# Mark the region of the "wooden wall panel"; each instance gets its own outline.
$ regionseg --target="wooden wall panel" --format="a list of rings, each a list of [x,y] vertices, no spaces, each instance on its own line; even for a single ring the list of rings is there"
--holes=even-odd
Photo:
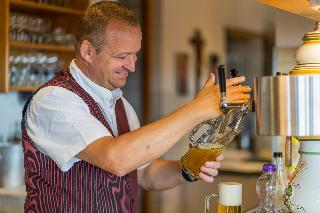
[[[8,68],[9,70],[8,61],[8,52],[9,52],[8,48],[9,48],[7,44],[8,44],[9,24],[9,0],[1,0],[0,3],[0,14],[2,14],[2,18],[0,20],[0,91],[1,93],[9,91],[8,90]]]

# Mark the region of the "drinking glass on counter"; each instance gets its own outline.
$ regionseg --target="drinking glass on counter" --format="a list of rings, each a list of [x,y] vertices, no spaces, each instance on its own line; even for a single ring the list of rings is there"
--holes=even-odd
[[[218,193],[218,195],[214,193],[205,197],[205,213],[209,213],[209,203],[211,198],[217,198],[218,196],[218,213],[242,213],[242,185],[241,183],[233,182],[220,182],[218,186],[219,195]]]

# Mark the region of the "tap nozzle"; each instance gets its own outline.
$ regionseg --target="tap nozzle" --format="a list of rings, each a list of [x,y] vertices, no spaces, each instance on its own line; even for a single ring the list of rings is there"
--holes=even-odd
[[[244,108],[244,104],[229,104],[227,103],[226,90],[226,84],[225,69],[225,65],[219,65],[218,68],[219,82],[221,99],[220,97],[220,110],[226,115],[224,120],[219,131],[220,133],[224,132],[226,125],[230,115],[231,115],[233,111],[238,110],[248,110],[247,108],[249,107],[245,106]],[[235,70],[234,73],[235,75]]]

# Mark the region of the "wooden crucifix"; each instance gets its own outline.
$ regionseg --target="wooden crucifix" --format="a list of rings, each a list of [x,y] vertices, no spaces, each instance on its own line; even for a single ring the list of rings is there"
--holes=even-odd
[[[195,70],[196,74],[195,91],[196,93],[200,88],[200,78],[202,62],[202,51],[204,43],[204,42],[203,38],[199,29],[195,29],[197,30],[194,30],[193,35],[190,40],[190,42],[194,49],[195,53]]]

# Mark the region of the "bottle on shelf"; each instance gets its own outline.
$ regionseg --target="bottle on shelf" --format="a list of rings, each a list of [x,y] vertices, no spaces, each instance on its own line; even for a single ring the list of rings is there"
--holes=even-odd
[[[276,213],[277,211],[275,204],[275,196],[276,176],[276,166],[273,164],[264,164],[263,167],[263,171],[262,175],[258,178],[256,186],[256,191],[258,195],[259,199],[259,205],[256,212],[259,213]]]

